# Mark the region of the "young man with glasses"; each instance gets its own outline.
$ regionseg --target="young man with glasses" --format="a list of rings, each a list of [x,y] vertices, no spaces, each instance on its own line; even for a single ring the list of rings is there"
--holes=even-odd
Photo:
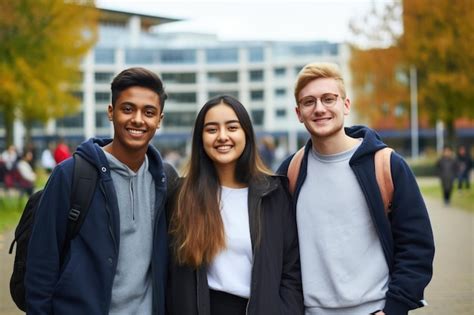
[[[375,174],[374,153],[386,146],[372,129],[361,126],[344,128],[344,118],[350,113],[351,103],[345,92],[344,82],[337,64],[313,63],[305,66],[299,74],[295,87],[296,113],[300,122],[304,124],[312,138],[306,144],[293,195],[298,227],[305,310],[306,315],[357,315],[376,314],[401,315],[424,305],[423,292],[432,275],[432,262],[434,254],[434,244],[428,213],[413,174],[404,160],[396,153],[391,154],[390,162],[394,188],[391,211],[387,216]],[[292,156],[280,166],[278,173],[286,175]]]

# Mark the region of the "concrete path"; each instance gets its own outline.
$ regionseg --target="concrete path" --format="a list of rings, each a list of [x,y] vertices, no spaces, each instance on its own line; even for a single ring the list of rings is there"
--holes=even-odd
[[[430,214],[435,235],[436,249],[436,254],[434,268],[434,277],[424,294],[429,306],[409,313],[417,315],[427,314],[440,315],[454,314],[459,315],[474,315],[474,214],[453,208],[444,207],[439,200],[427,199],[427,204]],[[11,233],[0,234],[0,315],[14,315],[21,314],[10,299],[9,290],[9,280],[12,268],[13,257],[7,253],[12,238]]]

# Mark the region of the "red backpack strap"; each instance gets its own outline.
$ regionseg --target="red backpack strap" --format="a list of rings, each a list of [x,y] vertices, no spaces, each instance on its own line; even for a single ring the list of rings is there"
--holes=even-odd
[[[391,168],[390,159],[393,149],[386,147],[375,153],[374,159],[375,167],[375,173],[377,182],[382,198],[384,206],[384,210],[387,215],[391,211],[394,189],[391,173]]]
[[[295,153],[290,162],[288,167],[287,176],[289,180],[289,191],[291,195],[293,195],[295,191],[296,187],[296,184],[301,164],[304,154],[304,147],[302,147]]]

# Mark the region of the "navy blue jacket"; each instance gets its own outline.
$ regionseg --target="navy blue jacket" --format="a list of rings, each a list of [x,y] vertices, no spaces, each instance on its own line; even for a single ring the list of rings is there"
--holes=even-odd
[[[361,125],[345,129],[346,134],[354,138],[364,138],[361,144],[354,154],[349,163],[361,187],[368,205],[372,219],[381,242],[383,250],[389,270],[390,278],[384,311],[388,315],[398,315],[407,314],[409,310],[423,306],[423,292],[432,277],[432,265],[434,254],[434,243],[432,230],[427,210],[414,176],[409,167],[399,154],[393,152],[391,156],[391,170],[394,187],[392,210],[388,218],[385,214],[382,198],[375,178],[374,154],[377,150],[386,147],[375,132]],[[300,191],[307,175],[307,157],[312,145],[311,139],[306,145],[304,156],[298,177],[294,198],[294,205],[295,209]],[[283,162],[277,172],[286,175],[292,155]]]
[[[69,212],[72,181],[73,159],[68,159],[56,167],[48,181],[38,208],[28,250],[27,269],[25,280],[27,306],[28,314],[85,314],[92,315],[99,314],[108,315],[114,276],[116,271],[120,236],[119,208],[109,166],[105,155],[101,148],[113,140],[91,139],[79,145],[77,152],[97,168],[99,177],[89,212],[77,236],[71,241],[70,248],[64,259],[64,263],[60,265],[60,253],[65,239],[67,218]],[[168,250],[166,216],[165,210],[166,182],[163,165],[159,152],[150,145],[147,151],[149,169],[154,179],[156,201],[152,264],[153,302],[153,314],[165,314],[165,292],[167,273],[167,257]]]

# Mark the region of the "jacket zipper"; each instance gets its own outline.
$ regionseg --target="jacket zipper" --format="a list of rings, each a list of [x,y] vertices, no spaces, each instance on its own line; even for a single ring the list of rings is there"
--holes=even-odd
[[[99,184],[102,193],[103,193],[105,200],[105,206],[107,214],[108,214],[109,222],[111,222],[111,213],[108,200],[107,195],[103,186],[102,182],[100,182],[100,186]],[[108,224],[108,228],[109,234],[110,234],[114,244],[114,248],[116,253],[118,252],[117,245],[117,243],[113,232],[112,229],[111,223]]]

